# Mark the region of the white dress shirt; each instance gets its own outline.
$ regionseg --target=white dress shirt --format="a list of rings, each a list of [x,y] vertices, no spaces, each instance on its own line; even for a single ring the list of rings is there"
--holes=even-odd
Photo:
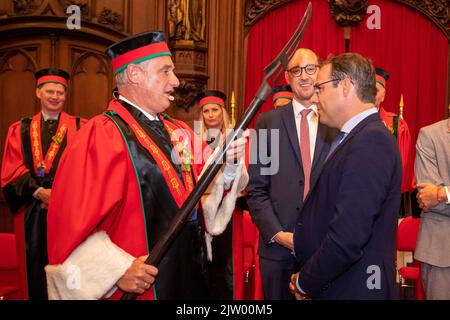
[[[119,95],[119,100],[121,100],[129,104],[134,107],[140,111],[150,120],[158,120],[159,122],[159,118],[156,116],[154,116],[144,110],[140,107],[123,96],[121,95]]]
[[[310,106],[311,112],[307,116],[308,125],[309,129],[310,147],[310,154],[311,166],[313,161],[318,128],[319,116],[318,118],[317,106],[313,104]],[[300,147],[300,138],[301,130],[300,126],[301,118],[302,117],[300,113],[307,108],[297,101],[298,100],[293,99],[292,101],[296,127],[299,144]],[[269,244],[275,242],[274,238],[283,231],[279,231],[270,239]]]

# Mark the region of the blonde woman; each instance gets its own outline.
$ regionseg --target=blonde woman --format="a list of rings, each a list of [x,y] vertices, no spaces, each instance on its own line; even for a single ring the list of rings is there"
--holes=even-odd
[[[243,299],[243,293],[244,277],[242,252],[240,255],[238,251],[243,251],[242,244],[242,211],[234,206],[236,197],[229,210],[224,216],[206,217],[208,233],[207,236],[211,242],[207,244],[209,253],[208,274],[208,282],[211,295],[214,299],[222,300],[239,299]],[[218,146],[222,143],[227,134],[226,130],[232,127],[231,125],[228,114],[225,108],[226,95],[222,92],[217,90],[209,90],[200,94],[200,112],[198,132],[202,139],[209,147],[205,146],[204,157],[207,158],[213,151]],[[207,201],[203,201],[203,207],[208,206]]]
[[[213,149],[219,145],[219,141],[226,135],[226,129],[230,128],[230,123],[229,116],[225,108],[225,103],[227,96],[222,92],[218,90],[209,90],[200,94],[200,116],[199,120],[200,124],[199,133],[204,141]]]

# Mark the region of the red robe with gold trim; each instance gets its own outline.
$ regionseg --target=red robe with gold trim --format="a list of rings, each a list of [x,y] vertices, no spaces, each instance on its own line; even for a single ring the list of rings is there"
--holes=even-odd
[[[48,245],[49,265],[46,269],[51,298],[64,299],[95,299],[104,298],[119,299],[123,293],[119,290],[108,292],[114,285],[127,269],[135,257],[148,255],[147,241],[148,237],[140,195],[140,188],[132,161],[121,133],[113,122],[103,114],[92,119],[79,133],[76,141],[68,150],[62,159],[55,181],[55,188],[59,191],[52,195],[48,219]],[[72,290],[66,290],[65,280],[61,280],[59,276],[66,276],[69,271],[74,271],[73,284]],[[138,297],[138,299],[157,299],[154,290],[148,290],[145,294]],[[164,188],[161,192],[158,203],[163,206],[166,201]],[[100,245],[90,245],[92,238],[101,238]],[[113,247],[114,254],[108,255],[108,250],[101,250],[103,246],[108,248]],[[86,275],[94,269],[93,277]],[[71,266],[74,265],[80,268],[79,272]],[[107,265],[97,261],[108,261]],[[110,109],[116,102],[110,103]],[[183,268],[184,263],[177,263]],[[61,293],[64,289],[68,292]],[[71,187],[62,188],[67,185]]]
[[[26,291],[22,298],[39,299],[46,299],[45,273],[43,269],[46,263],[47,257],[45,239],[45,218],[48,210],[41,208],[41,202],[33,197],[33,193],[40,187],[51,188],[52,182],[60,157],[66,146],[72,142],[78,126],[85,124],[86,120],[61,112],[59,119],[66,118],[68,127],[66,134],[52,164],[52,169],[43,177],[38,177],[34,171],[32,151],[32,144],[30,136],[30,125],[31,119],[27,118],[14,123],[9,127],[4,150],[1,173],[1,185],[7,201],[14,214],[14,229],[16,236],[19,264],[21,268],[21,287]],[[52,133],[47,131],[46,126],[41,125],[41,144],[49,146],[52,140]]]
[[[381,118],[384,123],[390,132],[396,136],[400,153],[402,160],[402,168],[403,172],[402,181],[402,193],[407,192],[412,190],[413,178],[413,154],[411,148],[411,137],[409,129],[407,124],[405,120],[401,117],[391,112],[387,112],[384,108],[380,107],[379,112]],[[396,126],[395,120],[398,119],[398,123]]]

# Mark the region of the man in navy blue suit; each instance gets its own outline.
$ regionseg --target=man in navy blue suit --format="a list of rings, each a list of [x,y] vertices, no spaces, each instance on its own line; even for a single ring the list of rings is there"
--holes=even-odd
[[[321,123],[340,130],[340,134],[335,139],[315,185],[308,196],[297,220],[294,236],[294,248],[296,257],[300,265],[300,272],[292,275],[290,287],[297,299],[392,299],[396,297],[395,273],[395,265],[397,218],[400,200],[402,169],[401,159],[395,140],[382,122],[374,105],[376,92],[374,67],[369,60],[357,54],[348,53],[337,56],[325,61],[319,72],[315,86],[316,93],[311,100],[317,104]]]
[[[319,67],[317,54],[308,49],[298,49],[290,61],[285,77],[295,95],[293,101],[281,108],[261,114],[256,125],[259,141],[253,141],[251,146],[258,146],[258,157],[252,157],[257,153],[252,150],[249,168],[250,180],[247,189],[249,210],[259,230],[260,236],[258,253],[260,257],[260,266],[265,299],[277,300],[294,298],[289,289],[289,280],[292,273],[298,269],[295,265],[295,259],[292,254],[293,246],[293,234],[295,222],[303,204],[304,196],[308,193],[309,187],[315,180],[337,130],[330,131],[326,126],[319,124],[316,105],[310,101],[314,93],[314,85]],[[270,155],[268,162],[260,156]],[[264,139],[263,132],[267,132],[268,139]]]

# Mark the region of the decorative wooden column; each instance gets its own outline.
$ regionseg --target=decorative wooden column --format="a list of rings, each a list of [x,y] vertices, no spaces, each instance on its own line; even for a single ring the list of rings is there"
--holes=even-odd
[[[176,73],[180,80],[180,86],[177,90],[175,105],[167,111],[173,116],[183,120],[192,125],[194,120],[198,119],[199,109],[195,99],[198,93],[206,89],[216,89],[224,91],[228,95],[227,108],[228,112],[232,112],[230,105],[232,91],[235,91],[236,101],[236,116],[238,120],[244,108],[243,104],[245,78],[244,25],[243,13],[244,9],[244,0],[229,1],[205,0],[167,0],[168,28],[168,33],[170,37],[170,44],[176,67]]]
[[[344,1],[330,0],[329,3],[331,13],[335,21],[340,25],[344,27],[345,51],[348,52],[349,50],[351,34],[351,27],[359,24],[364,18],[366,14],[368,5],[368,0]]]
[[[167,0],[166,4],[167,22],[167,31],[169,38],[169,44],[173,55],[173,59],[176,66],[175,72],[180,81],[180,85],[176,90],[174,95],[176,99],[172,107],[167,111],[171,116],[185,121],[191,125],[198,115],[198,111],[194,107],[197,96],[205,87],[208,78],[207,69],[206,14],[206,0]]]
[[[244,23],[245,1],[241,0],[225,1],[209,0],[209,15],[208,26],[210,31],[208,34],[208,72],[209,76],[208,85],[208,89],[218,89],[224,91],[227,95],[226,107],[231,116],[231,95],[234,90],[236,99],[235,118],[237,122],[247,106],[243,106],[245,87],[245,69],[246,59],[244,34]]]

